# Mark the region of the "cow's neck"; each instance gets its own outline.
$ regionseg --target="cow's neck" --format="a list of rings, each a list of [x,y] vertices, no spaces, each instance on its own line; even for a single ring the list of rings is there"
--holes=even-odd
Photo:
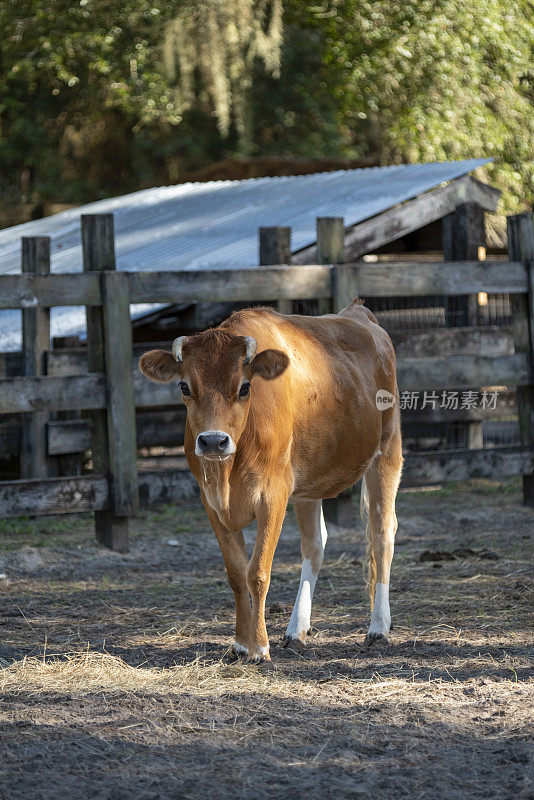
[[[203,491],[209,503],[219,515],[227,516],[229,511],[230,495],[230,474],[233,462],[233,458],[222,461],[208,461],[201,458],[201,478]]]

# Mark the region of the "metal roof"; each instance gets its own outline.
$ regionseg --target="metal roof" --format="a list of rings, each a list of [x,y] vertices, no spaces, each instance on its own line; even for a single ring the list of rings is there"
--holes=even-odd
[[[0,231],[0,275],[20,272],[20,236],[47,235],[51,237],[51,272],[76,272],[82,269],[80,218],[81,213],[114,213],[117,269],[126,270],[160,270],[226,268],[246,267],[256,264],[258,259],[258,227],[263,226],[291,226],[293,253],[315,243],[316,237],[316,216],[342,216],[349,227],[488,163],[488,159],[471,159],[462,161],[392,166],[293,176],[259,178],[240,181],[214,181],[148,189],[120,197],[103,200]],[[52,310],[52,335],[83,334],[85,327],[84,308],[58,308]],[[0,351],[21,349],[20,310],[0,311]],[[132,306],[132,316],[137,317],[156,307],[152,305]]]

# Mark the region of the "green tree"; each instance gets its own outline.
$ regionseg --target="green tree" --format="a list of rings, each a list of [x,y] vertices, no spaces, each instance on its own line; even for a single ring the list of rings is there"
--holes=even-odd
[[[339,102],[338,120],[352,130],[354,148],[361,154],[371,152],[378,155],[383,163],[429,161],[491,156],[496,162],[484,171],[491,181],[504,190],[504,209],[515,210],[524,199],[532,201],[534,186],[534,145],[533,80],[534,6],[530,0],[473,0],[469,5],[460,0],[406,0],[402,3],[367,0],[337,0],[317,6],[316,14],[324,19],[329,31],[327,65],[337,77],[333,87]],[[339,79],[339,70],[344,70],[346,77]]]
[[[125,184],[128,189],[133,139],[143,128],[159,127],[164,141],[164,125],[177,125],[181,120],[159,62],[165,17],[176,11],[176,3],[151,3],[146,0],[81,0],[76,4],[63,0],[5,0],[0,6],[0,28],[3,33],[0,68],[0,165],[3,176],[3,193],[30,193],[35,197],[59,197],[66,200],[78,200],[107,194]]]
[[[48,199],[79,202],[178,180],[186,171],[241,153],[318,157],[370,157],[388,163],[494,156],[495,164],[484,173],[505,192],[503,208],[514,211],[523,199],[532,199],[534,134],[532,45],[534,40],[532,0],[475,0],[468,6],[458,0],[318,0],[313,4],[283,0],[283,37],[279,25],[280,0],[273,5],[265,0],[114,0],[3,0],[0,4],[0,197],[4,202],[37,202]],[[176,59],[177,36],[187,33],[189,44]],[[212,9],[227,9],[219,26]],[[169,65],[177,65],[176,76],[169,75]],[[206,52],[219,36],[225,40]]]
[[[280,66],[280,48],[282,37],[282,0],[195,0],[185,6],[166,27],[164,49],[165,63],[169,77],[176,82],[175,95],[181,108],[190,107],[198,97],[198,90],[206,94],[212,104],[222,136],[227,138],[232,121],[238,134],[239,148],[241,155],[250,155],[253,149],[252,87],[255,66],[260,60],[265,70],[279,78]]]

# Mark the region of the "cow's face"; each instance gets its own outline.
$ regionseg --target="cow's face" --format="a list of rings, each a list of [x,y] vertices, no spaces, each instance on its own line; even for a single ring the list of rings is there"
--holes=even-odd
[[[200,458],[211,460],[229,459],[235,453],[238,442],[246,426],[250,405],[251,394],[255,391],[251,381],[256,376],[268,381],[277,377],[288,367],[289,359],[285,353],[272,349],[263,351],[256,355],[256,341],[251,337],[234,336],[219,328],[196,335],[175,340],[172,354],[161,350],[150,351],[142,356],[139,363],[142,372],[152,380],[163,383],[179,380],[183,399],[187,409],[188,423],[195,440],[195,454]]]

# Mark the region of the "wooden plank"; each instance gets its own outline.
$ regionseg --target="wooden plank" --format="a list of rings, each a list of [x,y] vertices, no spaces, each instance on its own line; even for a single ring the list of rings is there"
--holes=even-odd
[[[186,411],[184,405],[170,410],[159,409],[155,411],[137,413],[136,417],[137,437],[137,447],[175,447],[183,444],[185,431]]]
[[[333,297],[332,304],[334,313],[337,313],[350,304],[360,295],[359,286],[359,271],[351,265],[340,264],[333,267],[332,292]]]
[[[290,264],[291,260],[291,227],[259,227],[259,262],[260,266],[265,266],[281,264]],[[293,310],[293,303],[292,299],[279,299],[277,302],[277,309],[279,313],[286,314],[292,314]]]
[[[316,217],[317,259],[319,263],[333,264],[331,276],[331,298],[318,300],[318,315],[340,312],[357,294],[354,270],[345,270],[345,226],[343,217]],[[325,519],[340,525],[346,512],[346,506],[351,500],[342,494],[337,497],[328,499],[323,504]]]
[[[99,474],[79,477],[24,480],[0,482],[0,518],[34,515],[67,514],[106,510],[109,503],[109,488],[107,478]],[[198,485],[193,475],[187,470],[159,470],[139,473],[139,492],[142,505],[158,505],[162,503],[174,503],[179,504],[197,501],[199,497]]]
[[[520,474],[534,471],[534,448],[496,448],[494,449],[416,454],[407,454],[401,486],[428,485],[478,478],[494,480],[501,480]],[[105,509],[109,501],[108,483],[105,477],[95,475],[72,478],[62,478],[0,482],[0,517],[10,517],[32,515],[75,513]],[[141,506],[150,506],[165,503],[194,503],[199,497],[198,483],[188,470],[158,470],[139,473],[139,492]]]
[[[371,253],[380,247],[443,217],[454,210],[460,203],[472,201],[477,202],[487,211],[494,211],[497,206],[500,192],[473,179],[469,176],[464,176],[453,181],[446,186],[426,193],[351,227],[346,231],[345,244],[348,260],[353,260],[367,253]],[[293,263],[300,264],[312,263],[316,260],[317,246],[311,246],[293,254]]]
[[[181,407],[175,410],[161,410],[138,413],[136,417],[137,447],[175,447],[183,444],[185,425],[185,408]],[[49,422],[47,426],[47,433],[48,451],[50,455],[60,455],[81,453],[89,449],[91,445],[90,425],[88,420],[65,420]],[[19,423],[1,423],[0,428],[0,454],[8,453],[13,456],[19,453]]]
[[[35,411],[22,418],[20,461],[20,474],[22,478],[36,478],[53,477],[57,472],[57,465],[46,454],[45,428],[48,417],[47,411]],[[50,308],[36,307],[22,309],[22,353],[25,376],[39,376],[45,374],[45,355],[50,347]],[[21,237],[21,254],[22,270],[24,274],[47,275],[50,271],[50,237]]]
[[[291,227],[269,226],[271,227],[260,227],[258,232],[259,240],[259,264],[262,266],[285,264],[289,264],[291,257]]]
[[[316,221],[317,249],[317,262],[323,264],[334,264],[331,279],[331,298],[319,299],[318,304],[318,314],[336,313],[347,305],[346,298],[346,285],[343,277],[347,274],[352,275],[338,268],[345,263],[345,232],[344,219],[340,217],[317,217]]]
[[[421,296],[430,295],[458,295],[475,293],[482,291],[489,293],[526,293],[528,289],[528,277],[525,264],[519,261],[503,262],[494,262],[464,261],[462,262],[393,262],[373,264],[360,263],[353,266],[357,273],[357,281],[361,297]]]
[[[296,267],[287,265],[231,270],[216,269],[203,271],[167,271],[127,273],[130,287],[130,303],[224,302],[254,302],[260,299],[266,301],[275,301],[279,299],[306,299],[324,297],[330,297],[330,266],[316,265]]]
[[[185,408],[170,409],[136,413],[137,448],[164,447],[175,447],[183,444],[185,425]],[[515,393],[511,391],[500,391],[497,398],[496,408],[442,409],[438,406],[435,410],[428,406],[423,409],[403,410],[402,415],[405,422],[424,422],[447,423],[487,419],[494,419],[515,414]],[[55,455],[78,454],[90,449],[90,426],[88,420],[48,421],[47,430],[48,454]],[[18,422],[0,423],[0,457],[5,459],[20,454],[20,426]]]
[[[511,355],[497,356],[453,356],[443,357],[398,359],[397,364],[397,379],[400,391],[440,390],[445,389],[478,389],[478,387],[501,386],[513,386],[531,383],[531,367],[529,355],[523,352]]]
[[[279,294],[282,299],[308,299],[312,297],[328,297],[330,292],[329,270],[312,265],[303,270],[285,267],[279,260],[278,265],[268,270],[260,270],[256,268],[232,270],[222,269],[195,271],[184,270],[130,273],[131,303],[153,302],[172,303],[190,302],[235,301],[277,300]],[[38,305],[58,306],[75,305],[100,306],[102,301],[98,275],[87,273],[83,275],[62,274],[39,278],[27,275],[0,276],[0,308],[34,308]]]
[[[0,381],[0,407],[3,413],[13,413],[37,410],[94,410],[106,408],[106,379],[104,374],[95,374],[91,374],[57,377],[47,376],[40,378],[14,378]],[[155,406],[176,406],[181,404],[177,383],[165,384],[150,383],[140,372],[136,372],[133,376],[136,406],[149,408]]]
[[[496,212],[497,208],[502,192],[495,187],[484,183],[470,175],[465,177],[468,179],[467,184],[466,201],[477,202],[485,211]]]
[[[529,354],[519,353],[514,355],[492,356],[466,356],[402,359],[398,361],[399,388],[409,390],[452,388],[473,388],[479,386],[510,385],[522,385],[530,381],[531,371]],[[0,381],[0,406],[5,414],[41,410],[102,409],[106,407],[105,375],[90,374],[78,376],[29,378],[16,378]],[[148,408],[155,406],[180,406],[177,383],[163,385],[150,383],[139,372],[133,376],[136,406]]]
[[[64,273],[44,276],[27,274],[19,275],[8,275],[0,276],[0,309],[11,308],[27,308],[80,305],[90,304],[95,305],[101,305],[101,296],[99,279],[98,275],[69,274]]]
[[[401,487],[440,484],[452,481],[462,481],[470,479],[488,479],[497,481],[534,471],[534,450],[530,448],[519,448],[500,448],[454,452],[435,452],[406,454]]]
[[[67,375],[86,374],[88,370],[87,359],[87,349],[84,347],[75,347],[59,350],[53,350],[48,353],[48,367],[47,374],[55,376]],[[151,349],[168,349],[170,352],[171,344],[171,338],[163,342],[137,343],[133,343],[132,367],[134,372],[138,371],[138,363],[141,355]]]
[[[59,377],[69,375],[84,375],[88,372],[87,355],[87,349],[83,347],[60,350],[53,350],[49,352],[47,357],[48,367],[47,374],[55,377]],[[172,338],[163,342],[133,343],[132,366],[133,373],[139,372],[139,358],[146,352],[153,349],[167,349],[170,353]]]
[[[114,227],[112,213],[99,215],[82,215],[81,222],[83,261],[84,272],[89,273],[99,270],[113,271],[115,267]],[[128,521],[126,516],[117,516],[111,508],[95,511],[96,539],[103,545],[119,552],[128,551]],[[105,372],[106,362],[104,348],[104,323],[102,307],[94,305],[86,305],[87,325],[87,353],[88,369],[92,372]],[[96,411],[91,416],[93,461],[95,472],[109,475],[109,459],[107,417],[106,411]]]
[[[484,217],[484,211],[478,203],[473,202],[461,203],[452,213],[444,217],[442,225],[443,233],[443,254],[445,262],[452,261],[477,260],[481,246],[485,251],[486,243]],[[449,327],[463,327],[470,324],[476,324],[478,307],[476,295],[465,295],[446,298],[446,322]]]
[[[454,328],[396,332],[390,335],[394,345],[397,358],[409,358],[432,357],[438,352],[440,356],[467,355],[506,355],[514,353],[513,337],[510,330],[499,326],[489,326],[474,328]]]
[[[485,250],[486,243],[484,219],[484,210],[477,202],[467,202],[458,205],[454,211],[443,218],[442,226],[443,238],[443,254],[445,262],[464,260],[478,260],[478,255],[482,246]],[[457,296],[446,296],[445,301],[445,319],[447,327],[462,327],[476,324],[478,313],[478,299],[476,294],[465,294]],[[467,436],[469,449],[483,448],[483,432],[481,422],[472,422],[467,424]]]
[[[316,222],[317,248],[317,262],[320,264],[341,264],[345,262],[345,227],[343,217],[317,217]]]
[[[72,375],[80,375],[88,373],[87,354],[87,348],[68,348],[64,350],[50,350],[47,356],[47,362],[48,366],[47,371],[48,375],[58,377]]]
[[[88,420],[81,419],[79,420],[69,420],[49,422],[47,426],[47,437],[48,453],[51,455],[60,455],[81,453],[89,449],[91,445],[91,435],[90,424]]]
[[[256,268],[233,270],[132,272],[128,274],[132,303],[151,302],[171,303],[186,302],[253,302],[258,300],[329,298],[331,294],[330,277],[331,267],[324,265],[291,266],[282,264],[260,269]],[[353,266],[358,270],[362,296],[415,296],[429,294],[462,294],[483,291],[491,293],[522,293],[528,290],[526,267],[521,261],[506,263],[505,269],[502,262],[458,262],[449,267],[440,262],[421,263],[405,261],[374,264],[359,262]],[[0,276],[0,308],[34,308],[40,303],[52,306],[83,304],[86,300],[93,306],[101,305],[101,292],[96,290],[98,275],[53,275],[38,279],[50,288],[29,295],[23,286],[33,277],[28,275]],[[86,292],[83,288],[76,294],[59,291],[61,281],[84,283],[88,277],[94,290]],[[20,358],[15,353],[8,358]]]
[[[140,413],[136,415],[137,447],[176,447],[183,444],[185,428],[185,408],[181,407],[175,410],[167,411],[160,410]],[[91,447],[91,431],[88,420],[67,420],[48,423],[48,451],[50,455],[64,455],[70,453],[82,453]],[[17,455],[19,451],[19,423],[1,423],[0,428],[0,453],[4,454]]]
[[[55,514],[78,513],[106,508],[108,501],[108,483],[106,478],[98,475],[82,476],[83,477],[41,479],[0,482],[0,517],[11,517]]]
[[[176,407],[182,405],[182,403],[177,381],[167,384],[158,384],[150,382],[140,372],[136,372],[133,377],[136,407],[148,408],[156,406],[171,406]]]
[[[112,508],[117,516],[125,516],[134,513],[138,507],[138,486],[137,482],[135,408],[133,377],[131,365],[132,357],[132,336],[130,320],[128,282],[126,274],[117,272],[103,272],[102,277],[104,337],[107,383],[108,389],[107,412],[108,463],[110,472]]]
[[[106,399],[105,375],[100,374],[90,374],[81,376],[57,377],[23,377],[0,380],[0,407],[3,413],[32,412],[36,411],[55,410],[100,409],[105,407]]]
[[[153,506],[163,504],[179,504],[197,501],[200,495],[197,481],[187,468],[186,470],[157,470],[145,472],[139,471],[139,494],[141,506]]]
[[[469,201],[459,204],[454,210],[443,218],[443,252],[445,261],[451,261],[478,260],[479,247],[486,247],[486,242],[484,222],[484,209],[476,202]]]
[[[529,359],[534,371],[534,280],[532,269],[534,262],[534,216],[532,212],[507,217],[508,247],[509,257],[526,261],[526,270],[529,277],[528,295],[511,297],[512,329],[516,353],[525,355]],[[534,444],[534,387],[531,380],[530,385],[518,387],[517,398],[520,438],[521,444],[528,447]],[[534,506],[534,469],[523,473],[523,492],[525,505]]]

